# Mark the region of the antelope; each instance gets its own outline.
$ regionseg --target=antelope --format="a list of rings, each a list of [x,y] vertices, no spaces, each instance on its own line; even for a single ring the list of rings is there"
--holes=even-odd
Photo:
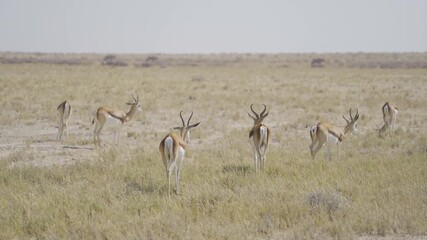
[[[266,125],[262,123],[264,119],[268,116],[269,112],[265,113],[267,108],[265,104],[263,104],[264,108],[262,112],[259,114],[253,110],[253,104],[249,107],[254,115],[253,117],[249,112],[248,115],[254,120],[254,124],[249,134],[249,138],[253,149],[253,156],[255,168],[255,173],[257,173],[258,169],[263,170],[265,165],[266,157],[268,150],[271,138],[271,131]]]
[[[139,96],[137,96],[136,99],[132,93],[132,97],[135,102],[131,102],[125,103],[131,106],[129,111],[127,113],[121,110],[113,108],[103,107],[99,107],[94,115],[92,122],[92,126],[95,122],[94,137],[94,144],[100,147],[101,143],[100,134],[102,130],[106,123],[113,126],[114,136],[113,141],[115,141],[118,146],[120,135],[121,127],[127,122],[131,120],[137,111],[142,111],[141,106],[139,102]]]
[[[343,130],[328,123],[317,123],[310,128],[310,135],[312,142],[309,147],[312,158],[314,160],[318,151],[327,143],[327,150],[326,154],[329,160],[331,160],[331,149],[333,145],[337,145],[338,151],[338,157],[339,155],[339,143],[343,141],[346,135],[351,132],[352,134],[357,135],[358,133],[356,120],[357,121],[359,118],[358,108],[356,112],[355,116],[352,116],[352,108],[349,112],[350,116],[350,121],[343,115],[344,120],[346,121],[346,125]]]
[[[386,102],[383,106],[382,108],[384,124],[379,130],[379,137],[383,138],[383,133],[388,129],[389,136],[395,135],[394,134],[394,130],[397,117],[398,113],[398,109],[394,104],[390,102]]]
[[[159,148],[162,158],[164,166],[166,171],[166,175],[168,184],[168,195],[170,198],[170,186],[171,182],[170,178],[173,170],[175,173],[175,183],[174,190],[176,194],[179,194],[179,180],[181,167],[183,162],[185,153],[186,145],[189,141],[190,131],[201,123],[200,122],[190,125],[190,121],[193,115],[192,111],[186,125],[182,116],[182,110],[180,116],[183,126],[173,128],[180,130],[180,135],[172,132],[165,136],[160,143]]]
[[[66,101],[63,101],[57,108],[59,120],[58,118],[58,129],[57,140],[62,140],[62,136],[64,129],[65,129],[67,136],[68,137],[69,137],[68,130],[68,119],[70,118],[72,110],[70,103]]]

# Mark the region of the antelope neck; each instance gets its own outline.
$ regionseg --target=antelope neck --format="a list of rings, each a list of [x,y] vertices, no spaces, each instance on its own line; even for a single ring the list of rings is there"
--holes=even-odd
[[[129,111],[126,115],[127,119],[130,120],[132,119],[135,114],[137,109],[136,105],[131,105],[131,107]]]

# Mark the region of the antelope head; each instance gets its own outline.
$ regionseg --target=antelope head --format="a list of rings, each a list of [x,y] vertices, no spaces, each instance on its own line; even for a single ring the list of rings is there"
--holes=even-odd
[[[352,114],[352,109],[349,110],[350,118],[350,120],[349,120],[343,115],[344,120],[347,122],[346,127],[345,125],[344,133],[346,133],[350,132],[355,135],[357,135],[358,134],[357,125],[356,121],[359,119],[359,115],[358,110],[356,107],[356,112],[354,116]]]
[[[251,104],[250,108],[254,116],[252,116],[249,112],[248,114],[254,121],[254,126],[259,124],[262,123],[266,116],[267,117],[269,113],[268,111],[266,114],[266,105],[264,104],[262,104],[264,107],[263,111],[259,114],[253,110],[253,104]]]
[[[193,115],[193,111],[192,111],[190,116],[187,122],[187,124],[185,124],[185,122],[183,118],[182,113],[183,111],[180,112],[180,117],[182,122],[182,126],[180,127],[174,127],[174,129],[179,130],[180,130],[181,136],[183,140],[187,143],[190,143],[190,130],[193,128],[198,126],[201,122],[200,122],[193,124],[190,125],[190,121]]]
[[[139,102],[139,97],[138,93],[136,99],[135,97],[132,93],[132,97],[134,101],[135,102],[129,102],[125,104],[130,105],[133,107],[134,105],[138,111],[142,111],[141,104]]]

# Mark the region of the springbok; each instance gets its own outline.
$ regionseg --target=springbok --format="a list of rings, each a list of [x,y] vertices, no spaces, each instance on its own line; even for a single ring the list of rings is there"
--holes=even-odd
[[[327,150],[326,154],[329,160],[331,159],[331,149],[333,145],[337,145],[338,155],[339,157],[339,143],[343,141],[346,135],[351,132],[351,133],[357,135],[358,133],[356,120],[357,121],[359,118],[358,108],[356,112],[355,116],[352,116],[352,108],[349,112],[350,116],[350,120],[346,119],[344,115],[343,116],[344,120],[346,121],[346,125],[343,130],[328,123],[317,123],[310,128],[310,135],[312,142],[309,147],[312,158],[314,160],[318,151],[323,147],[323,145],[327,144]]]
[[[57,108],[59,120],[58,118],[58,129],[57,140],[62,140],[62,136],[65,129],[67,137],[69,137],[68,128],[68,119],[70,118],[72,110],[70,103],[66,101],[63,101]]]
[[[263,170],[265,165],[266,157],[268,151],[271,138],[271,131],[264,123],[263,125],[263,120],[268,116],[269,112],[265,113],[267,108],[265,104],[263,104],[264,108],[262,112],[259,114],[253,110],[253,104],[251,104],[250,108],[254,116],[248,113],[249,116],[254,120],[254,124],[249,134],[249,138],[253,149],[253,156],[255,168],[255,173],[257,173],[258,169]]]
[[[105,124],[111,125],[114,132],[114,137],[113,141],[115,140],[117,145],[119,144],[120,136],[120,132],[123,124],[131,120],[137,111],[142,111],[141,106],[139,102],[139,97],[138,94],[136,99],[132,93],[132,97],[135,102],[131,102],[125,103],[131,106],[129,111],[127,113],[121,110],[113,108],[103,107],[99,107],[96,112],[92,121],[93,125],[95,122],[94,137],[94,142],[96,146],[101,146],[100,134]]]
[[[379,137],[384,138],[383,133],[388,129],[389,136],[393,136],[394,134],[394,129],[398,114],[398,109],[394,104],[390,102],[386,102],[383,106],[382,109],[384,124],[379,130]]]
[[[179,194],[179,180],[181,167],[184,159],[186,145],[186,141],[188,141],[189,133],[192,129],[198,126],[200,122],[190,125],[190,121],[193,115],[193,111],[186,125],[182,116],[182,110],[180,114],[183,126],[173,128],[180,130],[180,135],[172,132],[165,136],[160,143],[159,148],[162,158],[166,173],[168,185],[168,195],[170,198],[170,179],[172,171],[174,171],[175,177],[175,183],[174,190],[176,194]]]

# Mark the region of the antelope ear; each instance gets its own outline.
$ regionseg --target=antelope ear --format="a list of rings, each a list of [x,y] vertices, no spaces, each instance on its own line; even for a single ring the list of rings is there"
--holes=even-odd
[[[126,105],[133,105],[133,103],[126,103]]]
[[[172,129],[178,130],[182,130],[184,128],[182,127],[175,127]]]
[[[255,122],[256,118],[254,117],[248,113],[248,114]]]
[[[255,132],[254,128],[252,128],[249,134],[249,138],[251,138]]]
[[[359,115],[358,113],[355,117],[354,121],[357,121],[359,119]]]
[[[346,119],[344,115],[343,114],[343,118],[348,124],[350,121]]]
[[[263,118],[267,117],[269,113],[268,111],[267,114],[264,115]]]
[[[187,127],[189,128],[193,128],[198,126],[201,122],[198,122],[198,123],[190,125],[190,126]]]

